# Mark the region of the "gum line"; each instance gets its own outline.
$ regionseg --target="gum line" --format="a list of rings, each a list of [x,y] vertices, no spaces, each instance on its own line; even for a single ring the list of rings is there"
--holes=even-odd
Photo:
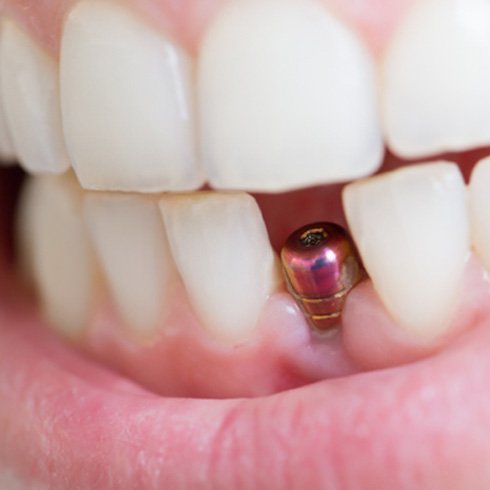
[[[467,330],[490,317],[490,291],[487,274],[476,258],[470,261],[465,275],[460,302],[453,324],[444,335],[435,342],[418,341],[401,330],[389,316],[375,293],[370,281],[364,281],[351,292],[344,309],[342,329],[324,334],[312,332],[290,294],[276,293],[267,302],[260,317],[254,339],[244,343],[228,346],[211,338],[193,314],[184,291],[180,291],[175,295],[176,300],[157,337],[149,342],[136,338],[123,328],[108,300],[102,302],[81,340],[73,347],[134,380],[152,391],[163,395],[223,398],[261,396],[305,385],[316,381],[354,374],[360,371],[384,368],[404,364],[432,355],[458,339]]]
[[[197,47],[206,28],[219,10],[224,0],[209,0],[204,4],[190,0],[184,0],[176,4],[164,1],[142,0],[128,0],[127,3],[159,28],[163,28],[169,35],[177,40],[191,53],[197,52]],[[326,5],[335,11],[357,30],[374,53],[380,53],[386,44],[392,31],[414,0],[398,0],[393,2],[365,0],[353,3],[336,0],[325,0]],[[77,0],[46,0],[41,3],[36,0],[8,1],[4,5],[5,12],[17,20],[54,55],[58,54],[63,19],[66,13]],[[375,10],[377,15],[370,15]]]
[[[82,344],[85,351],[145,386],[162,395],[224,398],[262,396],[300,386],[323,379],[352,374],[358,370],[347,358],[338,333],[326,339],[313,335],[293,300],[286,293],[277,293],[269,299],[260,317],[254,338],[241,344],[225,345],[211,338],[199,323],[181,290],[159,334],[150,344],[138,342],[124,331],[108,304],[97,313]]]

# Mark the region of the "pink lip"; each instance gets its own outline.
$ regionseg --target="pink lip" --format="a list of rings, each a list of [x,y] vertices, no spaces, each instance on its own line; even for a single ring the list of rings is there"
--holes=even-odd
[[[6,471],[30,488],[44,484],[48,488],[120,489],[125,488],[369,488],[384,489],[487,488],[490,483],[490,439],[483,429],[490,425],[490,358],[487,347],[490,343],[490,329],[483,322],[476,326],[445,351],[426,360],[402,367],[323,382],[265,398],[224,400],[176,399],[156,396],[102,367],[84,359],[40,328],[33,310],[12,296],[4,285],[0,310],[0,426],[2,430],[0,458]]]

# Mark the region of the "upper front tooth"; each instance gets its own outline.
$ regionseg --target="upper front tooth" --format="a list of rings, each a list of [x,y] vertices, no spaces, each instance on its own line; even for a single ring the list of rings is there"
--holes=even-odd
[[[386,53],[382,67],[383,121],[389,147],[400,156],[411,158],[453,150],[461,150],[490,143],[490,45],[490,3],[486,0],[419,0],[401,25]]]
[[[165,197],[160,203],[173,256],[195,310],[206,327],[218,337],[231,342],[244,341],[252,336],[261,309],[278,282],[277,262],[268,239],[267,232],[259,209],[254,199],[245,193],[212,193],[206,192]]]
[[[21,165],[32,173],[61,173],[70,167],[64,143],[62,131],[59,97],[58,68],[55,61],[45,52],[26,34],[11,21],[4,20],[2,28],[1,59],[2,98],[9,130]]]
[[[132,191],[191,190],[201,186],[203,179],[196,163],[194,133],[194,114],[191,92],[191,61],[182,50],[127,9],[113,2],[85,0],[78,3],[68,15],[62,39],[60,71],[63,121],[67,144],[73,165],[82,185],[87,188]]]
[[[442,162],[404,168],[350,185],[344,191],[344,204],[348,222],[367,270],[372,278],[374,286],[388,310],[399,323],[410,332],[424,338],[434,338],[445,330],[456,308],[461,279],[469,251],[469,228],[465,186],[461,173],[455,164]]]
[[[161,324],[171,298],[171,289],[177,277],[176,270],[172,260],[157,202],[151,198],[135,195],[122,195],[106,193],[95,193],[85,196],[84,209],[86,219],[101,266],[104,271],[117,308],[122,317],[133,331],[141,336],[152,333],[157,326]]]
[[[203,157],[209,180],[214,187],[253,190],[281,191],[320,182],[337,182],[360,177],[375,171],[381,161],[383,150],[376,110],[375,89],[372,60],[364,47],[352,32],[315,0],[237,0],[225,6],[206,35],[201,49],[198,76],[198,91],[200,106],[200,132]]]

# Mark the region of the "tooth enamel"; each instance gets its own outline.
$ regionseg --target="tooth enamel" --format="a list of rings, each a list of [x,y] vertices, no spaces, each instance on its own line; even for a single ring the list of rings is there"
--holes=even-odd
[[[60,69],[63,122],[67,144],[74,168],[84,188],[132,191],[190,190],[201,186],[203,179],[196,163],[191,83],[191,62],[185,53],[129,10],[112,2],[89,0],[77,3],[66,19],[62,41]]]
[[[133,195],[88,194],[85,198],[84,209],[86,218],[101,266],[104,271],[112,294],[119,312],[130,328],[139,334],[151,333],[161,320],[171,298],[171,287],[177,278],[176,270],[172,260],[158,206],[155,200]]]
[[[5,112],[3,100],[0,100],[0,161],[1,159],[0,165],[10,164],[15,161],[15,152],[5,117]]]
[[[198,72],[198,92],[200,107],[200,131],[204,162],[209,180],[214,187],[253,190],[281,191],[322,182],[338,182],[374,173],[381,162],[383,150],[376,110],[375,89],[372,60],[360,41],[319,2],[312,0],[240,0],[228,3],[220,13],[203,41]]]
[[[490,191],[490,158],[488,157],[478,163],[473,170],[470,181],[469,188],[470,218],[472,237],[472,242],[476,252],[488,270],[490,270]]]
[[[25,227],[30,227],[31,247],[28,251],[31,256],[33,277],[40,295],[42,307],[49,322],[63,334],[72,338],[81,335],[82,330],[88,321],[96,294],[96,268],[94,256],[92,252],[85,227],[81,217],[81,196],[77,185],[72,178],[48,176],[43,176],[32,181],[24,197],[24,203],[32,208],[22,214],[27,221]]]
[[[3,101],[0,101],[0,160],[0,165],[7,165],[13,163],[15,160],[15,151],[13,147],[12,141],[7,125],[4,112]]]
[[[173,256],[195,310],[208,330],[226,341],[236,342],[248,339],[253,333],[261,308],[278,283],[277,262],[268,239],[267,232],[259,209],[254,199],[245,193],[215,193],[203,192],[162,198],[160,204]]]
[[[423,338],[432,338],[443,332],[448,325],[456,308],[461,279],[469,252],[469,227],[465,185],[461,174],[456,164],[442,162],[407,167],[350,185],[344,189],[343,201],[348,222],[367,270],[379,295],[388,310],[404,329]]]
[[[490,3],[486,0],[419,0],[399,28],[385,55],[382,67],[382,94],[383,122],[389,147],[400,156],[408,158],[419,157],[451,150],[461,150],[490,143],[490,96],[488,90],[490,78]]]
[[[7,123],[5,116],[5,105],[1,88],[1,76],[2,62],[1,58],[2,54],[2,48],[0,43],[0,160],[1,160],[0,165],[11,164],[15,159],[15,151],[13,145],[12,140]],[[1,31],[0,32],[0,41],[1,43]],[[1,29],[1,23],[0,28]]]
[[[63,139],[59,101],[58,69],[54,60],[20,29],[13,22],[4,20],[2,31],[1,76],[2,98],[4,105],[6,119],[19,161],[23,167],[32,173],[60,173],[70,168]]]

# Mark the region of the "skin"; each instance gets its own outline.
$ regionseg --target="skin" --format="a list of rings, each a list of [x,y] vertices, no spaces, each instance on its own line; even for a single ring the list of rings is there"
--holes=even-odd
[[[217,400],[163,397],[83,356],[48,332],[28,297],[19,292],[6,247],[0,263],[4,272],[0,277],[0,429],[0,483],[9,488],[19,481],[26,488],[245,488],[283,488],[354,489],[359,488],[480,489],[490,486],[490,469],[487,462],[490,451],[490,397],[488,390],[490,363],[486,348],[490,338],[489,289],[480,265],[474,257],[469,264],[459,308],[447,337],[430,344],[406,337],[384,311],[368,282],[352,292],[344,315],[345,347],[356,362],[357,375],[320,382],[266,397]],[[218,1],[127,0],[128,5],[182,44],[190,53],[195,53],[203,32],[222,2]],[[365,0],[350,3],[338,0],[329,3],[359,34],[377,57],[411,1]],[[50,0],[4,0],[4,9],[56,57],[58,53],[62,19],[72,1]],[[359,319],[372,311],[372,326]],[[265,323],[273,324],[273,303]],[[2,178],[6,189],[12,185]],[[100,357],[109,364],[105,352]],[[7,210],[2,223],[11,215]],[[283,296],[276,301],[291,301]]]

